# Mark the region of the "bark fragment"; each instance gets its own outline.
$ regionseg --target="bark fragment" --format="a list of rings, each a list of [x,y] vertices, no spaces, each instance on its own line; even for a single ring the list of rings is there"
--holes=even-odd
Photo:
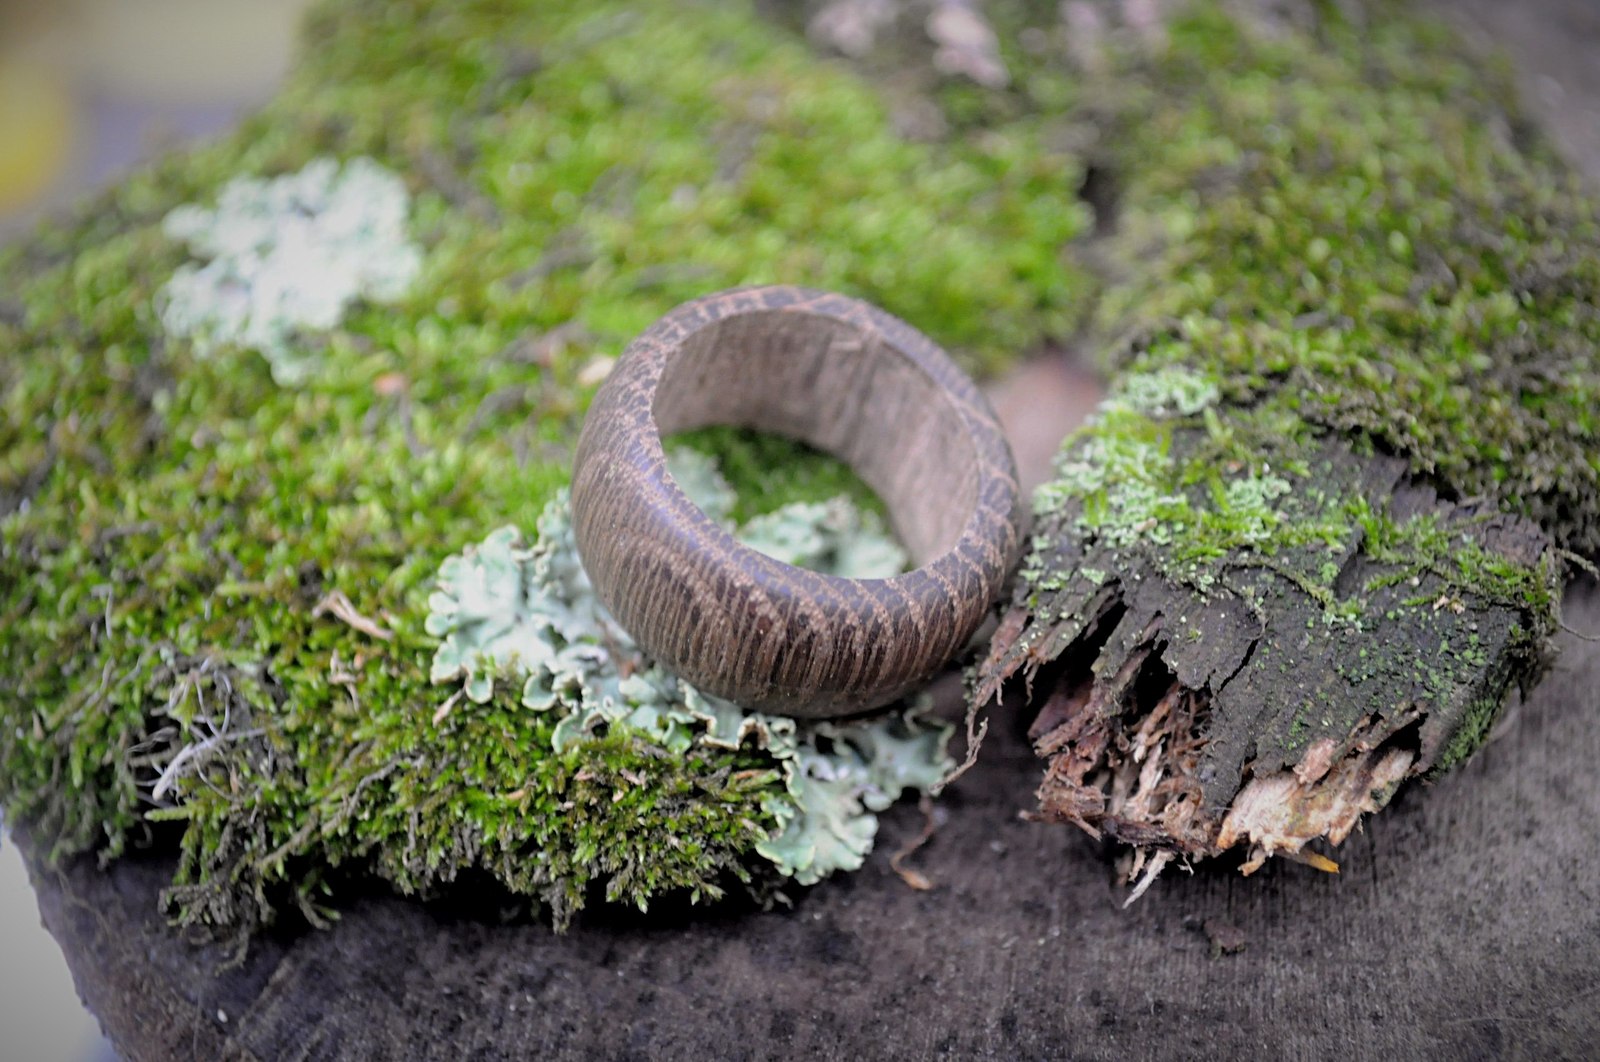
[[[1526,521],[1443,500],[1407,476],[1400,462],[1324,442],[1309,463],[1314,475],[1279,503],[1288,524],[1311,520],[1312,498],[1358,498],[1375,516],[1343,527],[1343,539],[1262,556],[1243,549],[1225,558],[1214,581],[1201,570],[1174,568],[1172,548],[1117,548],[1081,533],[1079,503],[1041,514],[1038,539],[1055,545],[1029,560],[1040,575],[1021,588],[978,672],[974,703],[985,704],[1016,679],[1035,708],[1028,736],[1046,765],[1036,816],[1135,847],[1126,878],[1146,882],[1174,859],[1196,860],[1241,848],[1247,874],[1276,854],[1335,871],[1336,863],[1306,847],[1316,840],[1341,844],[1363,816],[1381,809],[1404,779],[1427,775],[1471,750],[1514,685],[1539,674],[1554,618],[1545,600],[1466,580],[1457,563],[1462,558],[1555,576],[1555,551],[1539,528]],[[1454,554],[1430,556],[1413,529],[1433,528]],[[1171,450],[1179,461],[1199,437],[1178,430]],[[1440,598],[1461,602],[1461,609],[1432,607]]]
[[[1600,438],[1593,412],[1600,389],[1600,232],[1592,202],[1540,146],[1508,106],[1509,92],[1443,39],[1375,5],[1187,5],[1137,48],[1098,32],[1105,10],[1063,4],[1065,30],[1109,42],[1080,70],[1105,82],[1092,197],[1113,203],[1080,253],[1104,280],[1082,345],[1101,354],[1113,377],[1110,399],[1059,456],[1056,476],[1036,494],[1037,537],[1006,619],[974,681],[975,710],[1014,684],[1029,695],[1034,748],[1046,765],[1037,814],[1134,847],[1124,873],[1142,886],[1170,863],[1236,852],[1248,871],[1275,854],[1334,869],[1312,842],[1339,843],[1405,780],[1440,772],[1476,750],[1509,692],[1542,676],[1568,556],[1600,549]]]

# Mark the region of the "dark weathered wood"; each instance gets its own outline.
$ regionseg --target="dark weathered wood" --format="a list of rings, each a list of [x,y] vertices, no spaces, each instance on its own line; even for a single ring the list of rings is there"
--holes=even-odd
[[[1471,763],[1432,786],[1413,786],[1345,846],[1343,875],[1276,863],[1247,880],[1220,866],[1167,875],[1128,911],[1103,852],[1079,834],[1017,821],[1037,777],[1032,754],[1013,726],[998,726],[977,766],[942,802],[949,815],[928,847],[908,861],[936,882],[933,892],[913,892],[889,868],[889,852],[922,829],[914,807],[888,815],[881,847],[860,874],[810,890],[790,913],[725,912],[687,921],[659,910],[648,920],[587,915],[563,938],[533,924],[499,925],[492,901],[431,907],[380,895],[355,904],[333,930],[282,934],[257,941],[242,968],[215,974],[225,951],[182,944],[157,914],[156,896],[173,871],[167,858],[132,859],[101,873],[90,860],[50,873],[29,853],[45,922],[64,947],[82,994],[129,1062],[183,1058],[849,1058],[1420,1057],[1588,1057],[1600,1038],[1600,715],[1600,652],[1566,636],[1560,664]],[[1578,630],[1600,630],[1600,591],[1573,592],[1566,617]],[[1230,928],[1244,931],[1243,951],[1212,957],[1235,943]]]
[[[631,344],[594,399],[578,446],[572,485],[574,532],[584,564],[602,601],[649,654],[698,687],[750,707],[808,717],[844,714],[886,704],[925,682],[964,647],[999,595],[1020,548],[1024,511],[1014,461],[991,407],[976,386],[930,339],[882,310],[843,296],[778,286],[725,292],[695,300],[670,312]],[[920,567],[891,579],[859,581],[802,570],[743,546],[688,499],[667,471],[661,437],[674,432],[727,423],[795,437],[848,462],[885,500],[895,529]]]
[[[1162,553],[1124,555],[1069,533],[1082,508],[1076,503],[1036,517],[1041,536],[1055,543],[1042,562],[1058,578],[1049,590],[1022,584],[978,671],[973,702],[987,705],[1001,690],[1030,704],[1030,737],[1047,768],[1038,792],[1041,816],[1134,846],[1129,878],[1160,871],[1174,859],[1205,859],[1242,845],[1248,874],[1274,854],[1333,864],[1303,845],[1324,837],[1339,845],[1363,814],[1380,810],[1403,780],[1429,776],[1462,755],[1514,686],[1534,683],[1544,666],[1545,639],[1525,633],[1549,621],[1531,601],[1490,599],[1455,589],[1450,570],[1412,570],[1368,553],[1359,527],[1337,547],[1296,548],[1252,566],[1246,555],[1204,593],[1164,566]],[[1445,501],[1406,474],[1405,462],[1324,441],[1308,464],[1312,483],[1331,496],[1360,498],[1376,513],[1402,522],[1423,514],[1451,530],[1452,540],[1530,570],[1547,561],[1553,546],[1538,526],[1477,503]],[[1303,588],[1322,564],[1337,567],[1339,586],[1371,586],[1360,623],[1328,624],[1322,604]],[[1203,433],[1185,430],[1174,435],[1173,453],[1194,445]]]

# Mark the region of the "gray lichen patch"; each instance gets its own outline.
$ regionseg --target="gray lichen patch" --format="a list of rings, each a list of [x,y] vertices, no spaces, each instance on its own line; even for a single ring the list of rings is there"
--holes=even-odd
[[[578,749],[601,733],[635,734],[673,756],[685,757],[693,749],[741,749],[764,754],[782,775],[783,789],[770,792],[762,805],[777,827],[753,847],[786,877],[808,886],[838,870],[857,870],[873,847],[877,817],[909,788],[925,792],[947,772],[949,727],[922,722],[918,710],[900,707],[866,720],[818,725],[754,712],[698,691],[648,660],[599,602],[579,560],[564,492],[541,515],[535,540],[523,546],[516,528],[501,528],[479,545],[444,561],[425,627],[442,640],[430,671],[434,682],[459,687],[438,713],[469,711],[491,699],[497,678],[520,683],[522,706],[553,719],[549,754]],[[862,513],[846,496],[823,503],[792,503],[734,529],[736,536],[791,563],[850,578],[884,578],[904,570],[906,556],[878,525],[874,513]],[[726,518],[736,497],[711,460],[694,450],[678,450],[669,457],[669,470],[681,488],[712,518]]]
[[[409,196],[402,180],[369,159],[356,159],[341,167],[334,159],[312,160],[300,172],[273,179],[237,178],[224,187],[213,210],[190,204],[171,211],[163,223],[164,232],[207,261],[178,268],[157,296],[162,324],[170,336],[194,340],[196,350],[207,357],[228,345],[258,352],[269,361],[275,381],[285,386],[301,384],[317,369],[304,341],[309,336],[334,330],[355,301],[392,302],[406,293],[421,272],[421,250],[408,234]]]

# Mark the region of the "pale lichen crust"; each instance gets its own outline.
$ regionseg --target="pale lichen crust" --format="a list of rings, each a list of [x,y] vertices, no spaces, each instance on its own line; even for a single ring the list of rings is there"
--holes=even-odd
[[[341,167],[335,160],[321,157],[298,172],[270,180],[241,176],[221,190],[214,210],[190,204],[173,210],[163,221],[164,232],[207,260],[204,265],[183,265],[171,276],[158,297],[162,325],[171,337],[191,340],[202,357],[228,345],[257,351],[269,361],[274,379],[281,385],[301,384],[315,369],[315,362],[295,339],[336,328],[354,302],[391,303],[405,294],[420,272],[421,250],[408,235],[409,196],[401,179],[369,159],[358,158]]]

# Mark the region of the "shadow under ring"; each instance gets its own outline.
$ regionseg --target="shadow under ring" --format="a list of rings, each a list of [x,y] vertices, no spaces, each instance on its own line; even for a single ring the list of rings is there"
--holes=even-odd
[[[860,300],[785,285],[724,291],[684,304],[663,317],[630,344],[593,400],[579,440],[571,490],[576,546],[599,598],[645,652],[694,686],[752,709],[803,717],[834,717],[885,705],[924,684],[964,648],[999,596],[1022,547],[1024,514],[1014,461],[991,407],[973,383],[936,344],[904,322]],[[843,460],[884,499],[892,527],[918,566],[893,578],[852,580],[796,568],[746,547],[691,502],[667,471],[662,436],[711,425],[732,425],[790,436]]]

